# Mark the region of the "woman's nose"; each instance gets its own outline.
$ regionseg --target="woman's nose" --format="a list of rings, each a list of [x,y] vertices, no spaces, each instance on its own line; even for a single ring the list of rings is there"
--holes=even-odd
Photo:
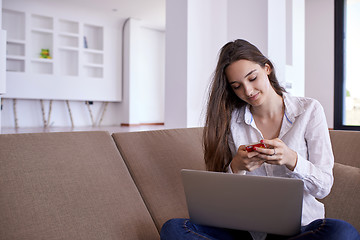
[[[243,86],[244,88],[244,92],[246,96],[251,96],[253,92],[253,89],[251,85],[249,84],[247,84]]]

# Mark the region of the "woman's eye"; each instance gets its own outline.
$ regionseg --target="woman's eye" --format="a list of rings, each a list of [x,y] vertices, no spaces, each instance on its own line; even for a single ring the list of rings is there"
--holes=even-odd
[[[240,84],[239,86],[234,86],[233,89],[235,90],[240,88]]]
[[[256,77],[252,78],[251,77],[250,81],[254,81],[258,78]]]

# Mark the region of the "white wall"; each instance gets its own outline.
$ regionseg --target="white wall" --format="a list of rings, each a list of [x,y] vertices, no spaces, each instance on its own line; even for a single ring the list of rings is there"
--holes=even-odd
[[[124,96],[123,100],[119,105],[119,116],[122,124],[129,124],[164,123],[164,85],[165,45],[165,32],[146,27],[142,21],[135,19],[129,19],[125,27],[125,35],[124,83]]]
[[[287,45],[286,67],[285,72],[286,80],[285,78],[286,85],[291,85],[291,88],[286,88],[290,93],[296,96],[305,96],[305,30],[305,0],[294,0],[290,1],[287,1],[287,8],[288,18],[292,18],[286,22],[291,21],[291,26],[287,26],[286,47]]]
[[[241,0],[229,0],[228,7],[228,36],[230,40],[237,38],[244,38],[255,44],[266,55],[274,62],[280,82],[292,84],[292,88],[287,90],[293,94],[299,96],[304,96],[314,98],[320,101],[324,108],[329,128],[333,128],[334,88],[334,0],[291,0],[287,0],[284,8],[284,1],[268,0],[257,0],[251,1]],[[291,1],[292,27],[284,25],[286,15],[283,10],[289,9],[286,6]],[[291,61],[285,61],[286,57],[292,56]],[[288,56],[285,51],[293,50]]]
[[[167,0],[166,5],[167,10],[166,54],[166,63],[165,70],[166,74],[165,93],[165,125],[168,127],[189,127],[202,126],[204,121],[206,95],[210,80],[216,64],[217,53],[222,46],[226,42],[227,22],[226,18],[227,6],[225,1],[210,0],[194,1],[189,1]]]
[[[284,64],[283,60],[279,61],[276,56],[273,60],[274,53],[284,56],[283,52],[288,42],[283,42],[283,35],[281,32],[279,40],[283,45],[276,44],[277,40],[273,41],[275,30],[270,30],[273,26],[267,26],[267,0],[244,1],[233,0],[229,0],[228,9],[228,23],[229,21],[228,33],[229,39],[244,38],[257,45],[264,54],[269,54],[270,59],[275,63],[276,69],[282,71],[285,67],[285,82],[293,85],[288,91],[295,95],[310,97],[319,100],[324,108],[327,119],[328,127],[333,128],[334,88],[334,0],[292,0],[292,29],[286,27],[287,31],[292,31],[292,37],[286,36],[286,41],[291,41],[292,49],[292,61],[287,61],[291,64]],[[284,8],[282,4],[278,7],[278,2],[274,0],[268,0],[272,4],[269,10],[269,17],[274,16],[274,12]],[[284,24],[275,25],[279,30],[284,29]],[[283,12],[280,12],[275,16],[284,18]],[[282,74],[278,74],[279,78],[283,78]],[[272,6],[276,6],[275,10]]]
[[[139,123],[164,123],[165,78],[165,32],[142,26],[141,37],[142,41],[139,47],[141,53],[138,71],[140,69],[140,83],[138,87],[138,93],[133,100],[137,100],[139,105]]]
[[[282,86],[285,86],[286,78],[285,74],[286,62],[286,16],[286,0],[268,0],[268,18],[267,22],[268,34],[268,53],[267,55],[274,65],[274,66],[278,80]]]
[[[334,0],[305,0],[305,30],[306,28],[305,37],[305,96],[314,98],[320,101],[320,102],[324,108],[329,128],[333,128],[334,102]]]
[[[173,127],[187,127],[187,83],[188,65],[187,61],[188,47],[188,0],[179,1],[177,0],[166,0],[166,40],[165,47],[166,49],[165,66],[165,125],[170,128]]]
[[[233,40],[239,38],[246,39],[258,47],[261,52],[271,60],[274,65],[279,82],[291,93],[298,96],[304,96],[304,47],[304,33],[304,0],[256,0],[252,1],[240,0],[229,0],[228,7],[228,39]]]
[[[227,24],[227,7],[226,3],[215,0],[207,0],[205,5],[203,1],[188,1],[188,60],[188,76],[187,83],[188,87],[187,104],[188,113],[187,118],[187,126],[191,127],[204,126],[206,111],[206,106],[208,95],[208,87],[210,84],[211,78],[216,66],[218,53],[220,49],[226,42],[227,28],[225,27]]]
[[[254,0],[250,1],[246,0],[228,0],[228,30],[227,37],[229,41],[237,39],[242,38],[247,40],[259,48],[259,49],[264,55],[268,55],[268,0]]]

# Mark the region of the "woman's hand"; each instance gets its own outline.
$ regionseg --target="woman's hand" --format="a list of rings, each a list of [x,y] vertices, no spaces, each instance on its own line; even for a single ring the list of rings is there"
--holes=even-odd
[[[233,172],[236,173],[241,170],[252,171],[259,167],[263,164],[265,160],[262,159],[257,156],[261,154],[260,153],[255,151],[251,152],[247,152],[245,146],[246,145],[241,145],[238,149],[237,153],[232,160],[230,165]]]
[[[255,151],[260,154],[256,156],[263,160],[267,163],[269,164],[280,165],[285,165],[288,169],[292,171],[295,169],[297,162],[297,153],[288,147],[284,142],[277,138],[271,140],[263,139],[261,142],[265,144],[268,148],[256,148]]]

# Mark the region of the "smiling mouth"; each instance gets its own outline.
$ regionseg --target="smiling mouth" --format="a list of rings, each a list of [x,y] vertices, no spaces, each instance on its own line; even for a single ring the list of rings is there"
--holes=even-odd
[[[252,101],[256,99],[258,98],[256,97],[258,97],[260,92],[257,92],[256,94],[250,97],[247,98]]]

